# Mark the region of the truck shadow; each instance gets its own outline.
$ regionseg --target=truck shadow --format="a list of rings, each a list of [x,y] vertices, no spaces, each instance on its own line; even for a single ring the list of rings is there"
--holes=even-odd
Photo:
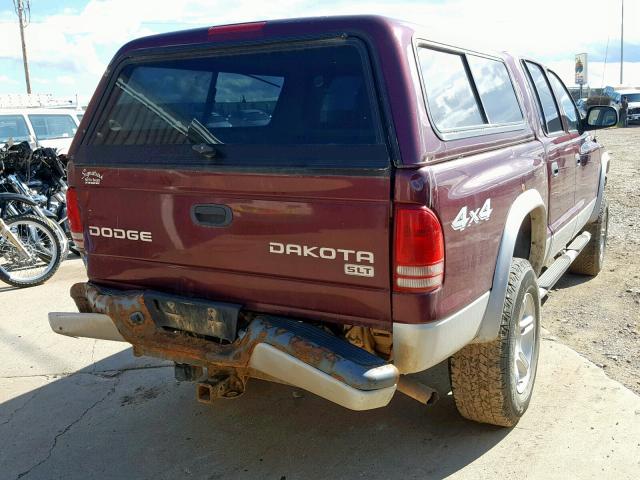
[[[238,400],[221,400],[213,406],[197,404],[193,384],[175,382],[172,368],[162,364],[144,365],[127,349],[72,375],[60,378],[2,379],[0,385],[16,388],[17,382],[33,381],[34,387],[22,388],[25,393],[0,404],[0,470],[3,478],[63,478],[67,479],[112,478],[271,478],[275,479],[374,478],[444,478],[472,463],[508,436],[511,430],[471,423],[460,418],[450,397],[445,394],[438,404],[428,408],[398,393],[386,409],[363,412],[349,411],[308,393],[286,386],[251,380],[246,393]],[[424,375],[424,380],[448,392],[446,365],[441,365]]]
[[[553,287],[553,290],[561,290],[577,286],[592,280],[596,277],[584,275],[574,274],[567,272],[560,279]]]

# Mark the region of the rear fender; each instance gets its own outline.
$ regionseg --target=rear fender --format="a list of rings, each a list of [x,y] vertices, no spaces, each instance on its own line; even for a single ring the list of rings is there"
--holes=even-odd
[[[504,301],[505,300],[509,273],[517,237],[520,227],[528,215],[531,219],[531,251],[529,260],[534,270],[539,273],[543,266],[546,249],[547,211],[542,197],[537,190],[530,189],[524,192],[517,197],[509,210],[501,240],[494,274],[492,288],[484,315],[474,343],[480,343],[492,341],[498,337]]]

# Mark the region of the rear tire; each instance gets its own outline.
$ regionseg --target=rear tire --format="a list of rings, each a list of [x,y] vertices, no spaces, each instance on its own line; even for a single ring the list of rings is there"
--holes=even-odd
[[[598,275],[603,266],[606,248],[608,233],[608,222],[609,218],[608,207],[608,202],[606,196],[602,200],[600,211],[596,221],[586,226],[585,230],[591,234],[591,239],[569,268],[572,273],[594,276]]]
[[[459,412],[463,417],[479,422],[508,427],[515,426],[527,409],[531,398],[537,370],[540,336],[540,301],[536,275],[528,261],[514,257],[511,266],[498,339],[488,343],[469,344],[449,359],[449,371],[454,401]]]

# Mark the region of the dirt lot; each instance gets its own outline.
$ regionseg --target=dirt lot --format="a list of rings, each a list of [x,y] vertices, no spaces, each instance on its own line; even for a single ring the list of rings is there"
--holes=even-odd
[[[597,132],[596,138],[611,152],[612,161],[607,190],[610,206],[609,241],[604,268],[600,275],[594,278],[568,274],[563,277],[552,292],[543,309],[543,324],[551,333],[605,370],[608,375],[624,384],[634,391],[640,394],[640,286],[640,125],[624,129],[620,128]]]

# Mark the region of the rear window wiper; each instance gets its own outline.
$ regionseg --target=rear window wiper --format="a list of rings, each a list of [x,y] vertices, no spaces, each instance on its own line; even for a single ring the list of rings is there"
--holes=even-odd
[[[186,135],[190,142],[194,143],[191,149],[209,159],[216,156],[216,150],[214,145],[219,145],[223,143],[204,126],[201,122],[194,118],[188,126]]]
[[[185,136],[193,145],[192,149],[196,152],[208,158],[213,158],[216,153],[214,145],[218,145],[223,143],[214,135],[199,121],[195,117],[186,127],[180,119],[153,101],[133,87],[125,83],[121,78],[116,81],[116,86],[122,90],[135,100],[139,102],[163,120],[170,126]]]

